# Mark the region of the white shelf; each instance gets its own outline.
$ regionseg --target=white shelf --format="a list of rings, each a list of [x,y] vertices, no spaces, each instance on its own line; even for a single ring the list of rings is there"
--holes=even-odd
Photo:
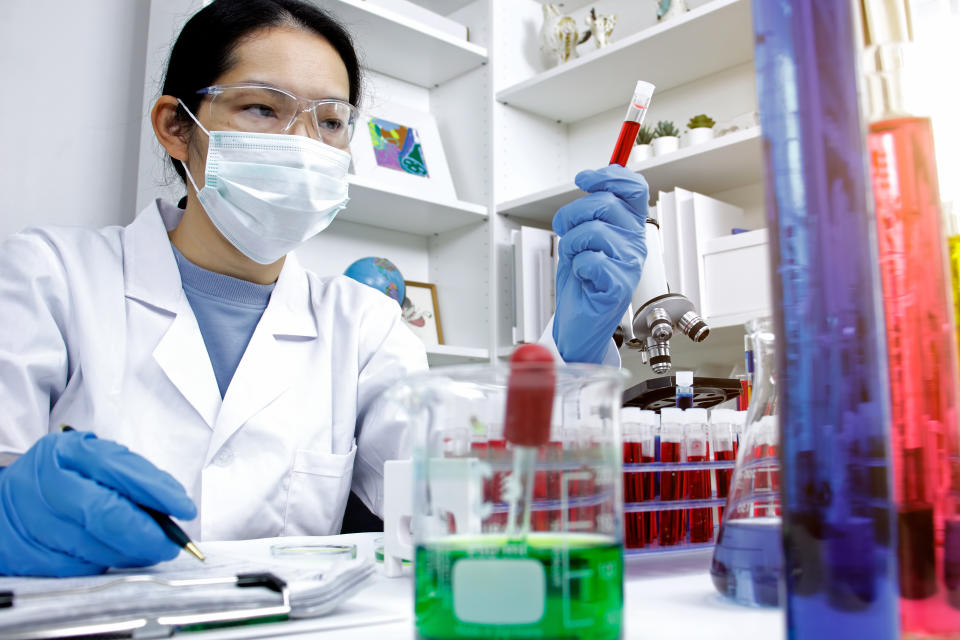
[[[339,214],[339,218],[347,221],[399,231],[410,234],[427,236],[444,232],[485,221],[487,217],[487,208],[481,205],[461,201],[424,198],[389,190],[358,176],[349,175],[350,189],[350,201],[346,208]]]
[[[427,347],[428,361],[431,367],[473,363],[483,363],[489,361],[489,351],[483,348],[465,347],[461,347],[449,345],[431,345]]]
[[[661,92],[751,60],[753,56],[753,39],[750,4],[748,0],[715,0],[682,16],[644,30],[540,74],[497,93],[497,101],[562,122],[576,121],[619,106],[626,110],[636,81],[641,79],[654,83]]]
[[[359,0],[313,0],[318,4],[329,9],[344,23],[354,36],[361,52],[361,63],[367,68],[424,87],[431,88],[487,63],[487,52],[484,48],[414,20],[395,11]]]
[[[667,155],[654,157],[636,166],[637,172],[642,173],[649,185],[651,200],[656,200],[657,191],[671,191],[675,186],[706,194],[762,181],[763,175],[760,128],[754,127],[725,135],[702,144],[683,148]],[[500,213],[549,223],[560,207],[583,195],[572,181],[500,204],[496,207]]]

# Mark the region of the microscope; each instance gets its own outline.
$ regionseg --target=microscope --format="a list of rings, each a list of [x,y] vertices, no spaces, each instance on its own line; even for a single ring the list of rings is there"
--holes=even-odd
[[[709,327],[688,298],[679,292],[671,292],[666,278],[662,243],[659,225],[653,218],[646,218],[646,229],[647,256],[643,268],[640,282],[633,295],[631,304],[624,318],[624,345],[629,348],[640,350],[642,362],[650,365],[655,374],[664,374],[671,369],[670,341],[677,329],[697,344],[706,339],[710,332]]]

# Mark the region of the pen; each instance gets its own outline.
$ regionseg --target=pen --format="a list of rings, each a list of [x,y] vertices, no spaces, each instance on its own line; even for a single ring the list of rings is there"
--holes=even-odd
[[[138,503],[137,506],[149,515],[160,527],[168,538],[182,548],[186,550],[201,561],[205,561],[205,557],[196,544],[191,541],[187,535],[168,515],[147,506]],[[76,430],[70,426],[63,424],[60,429],[65,432]]]

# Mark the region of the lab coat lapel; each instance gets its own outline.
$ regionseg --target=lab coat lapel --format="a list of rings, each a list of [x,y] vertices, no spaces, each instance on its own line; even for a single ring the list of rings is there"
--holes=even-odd
[[[195,317],[183,291],[179,273],[167,233],[178,223],[181,211],[171,206],[165,206],[158,200],[141,213],[134,222],[124,230],[124,272],[126,296],[139,302],[155,314],[172,318],[153,352],[154,359],[169,379],[209,426],[213,428],[222,403],[212,366]]]
[[[265,311],[252,336],[225,395],[207,456],[207,463],[240,427],[285,391],[300,378],[314,351],[318,334],[310,297],[309,285],[306,273],[291,253],[287,258]]]

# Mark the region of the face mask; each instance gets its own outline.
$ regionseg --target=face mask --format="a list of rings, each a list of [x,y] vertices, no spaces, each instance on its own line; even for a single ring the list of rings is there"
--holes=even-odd
[[[283,134],[252,133],[232,131],[207,131],[187,108],[190,115],[209,138],[205,170],[205,186],[200,190],[183,162],[185,172],[209,218],[222,235],[243,254],[260,264],[271,264],[326,228],[348,201],[348,185],[346,177],[350,161],[348,153],[307,137]]]

